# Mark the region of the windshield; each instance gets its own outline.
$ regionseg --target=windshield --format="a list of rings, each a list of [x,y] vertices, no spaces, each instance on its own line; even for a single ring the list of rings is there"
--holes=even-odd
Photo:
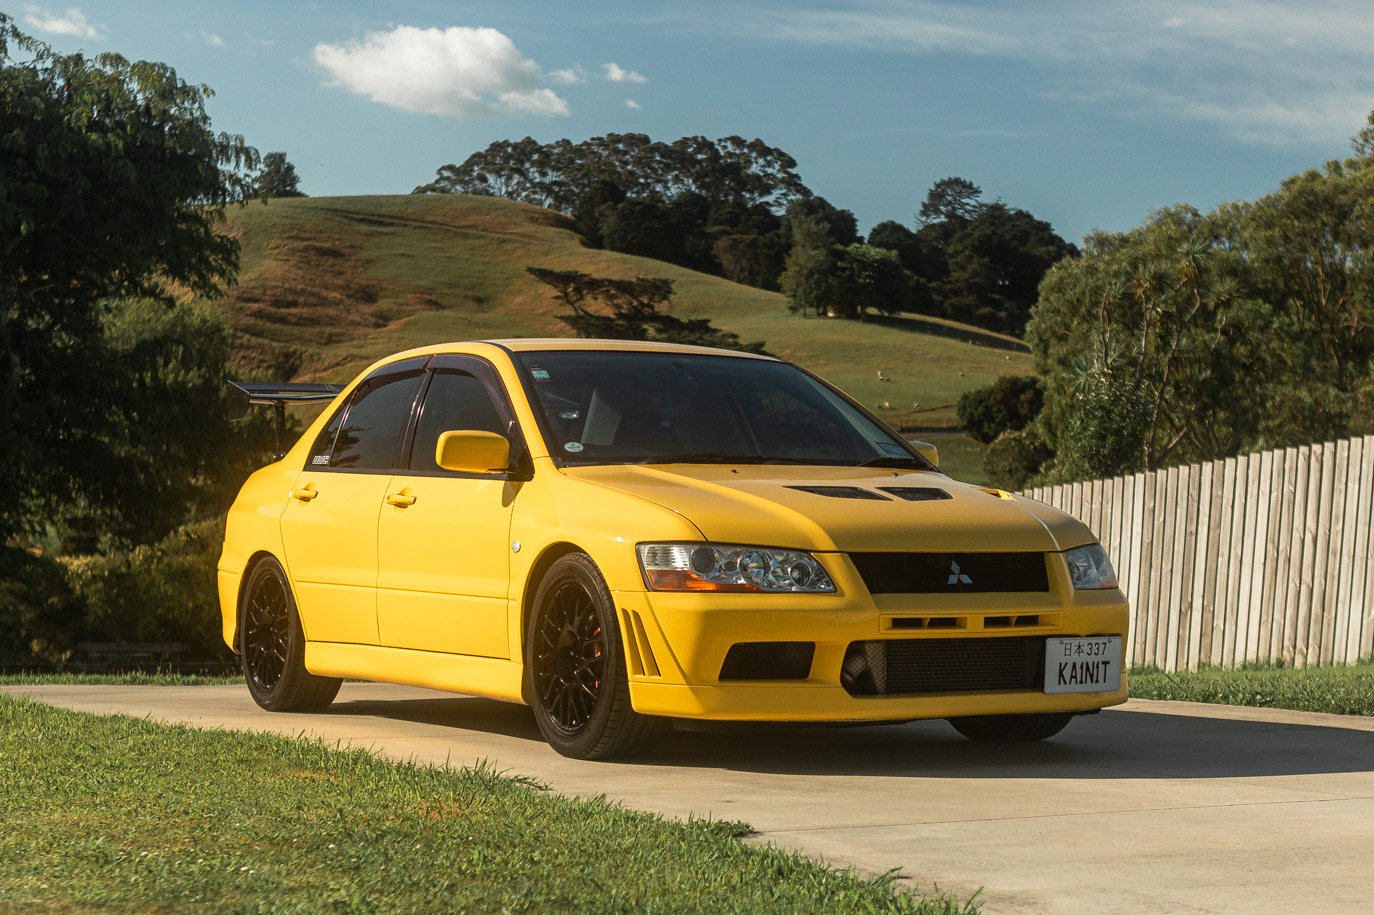
[[[762,360],[670,353],[570,351],[515,354],[531,377],[552,450],[568,463],[782,463],[933,468],[890,432],[864,415],[844,398],[790,364]]]

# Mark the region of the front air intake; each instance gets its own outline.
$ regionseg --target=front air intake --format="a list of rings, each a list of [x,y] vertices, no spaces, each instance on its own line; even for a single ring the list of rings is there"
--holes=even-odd
[[[805,486],[798,485],[785,487],[787,488],[815,495],[834,498],[860,500],[891,501],[888,497],[879,494],[875,492],[858,487],[846,486]]]
[[[896,496],[902,500],[915,502],[928,501],[950,500],[954,498],[945,490],[933,487],[878,487],[879,491]]]
[[[809,677],[816,644],[812,642],[751,642],[733,644],[728,652],[719,675],[719,680],[804,680]]]
[[[1043,684],[1044,672],[1045,636],[1020,637],[899,639],[858,641],[848,645],[841,671],[841,684],[851,696],[913,695],[967,692],[1000,692],[1040,688]]]

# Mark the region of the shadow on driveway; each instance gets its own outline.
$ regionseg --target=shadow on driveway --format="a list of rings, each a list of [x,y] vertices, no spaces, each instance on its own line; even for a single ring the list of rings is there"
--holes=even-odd
[[[1025,744],[978,744],[961,738],[942,720],[865,727],[769,724],[731,725],[718,731],[679,731],[653,752],[631,762],[661,766],[800,775],[977,778],[1117,778],[1200,779],[1364,772],[1374,770],[1374,732],[1316,725],[1189,716],[1147,709],[1105,712],[1075,719],[1064,732],[1049,741]],[[340,700],[325,715],[373,717],[496,734],[535,743],[543,742],[529,708],[487,699],[456,696],[388,701]]]

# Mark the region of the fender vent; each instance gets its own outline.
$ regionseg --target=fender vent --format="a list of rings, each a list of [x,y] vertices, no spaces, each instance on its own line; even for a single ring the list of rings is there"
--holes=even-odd
[[[875,492],[857,487],[835,486],[787,486],[787,488],[820,496],[843,499],[864,500],[889,501],[888,497],[879,494]]]
[[[630,674],[636,676],[659,677],[660,673],[646,630],[639,613],[635,611],[622,609],[623,621],[622,627],[625,631]]]
[[[930,487],[879,487],[880,491],[896,496],[903,500],[917,502],[926,501],[949,500],[953,498],[948,492],[942,489]]]

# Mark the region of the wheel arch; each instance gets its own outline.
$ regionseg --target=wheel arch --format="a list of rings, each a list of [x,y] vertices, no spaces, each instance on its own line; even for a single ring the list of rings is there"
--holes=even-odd
[[[520,663],[524,663],[529,621],[536,593],[540,583],[551,566],[559,559],[571,553],[582,553],[590,555],[586,549],[579,545],[570,541],[558,541],[546,545],[529,569],[524,581],[520,604],[520,614],[518,622],[518,646]],[[521,695],[526,704],[530,703],[528,676],[521,676]]]
[[[271,558],[277,561],[285,570],[285,563],[277,556],[269,550],[260,549],[251,554],[244,563],[242,572],[239,578],[235,600],[233,620],[233,636],[230,647],[237,656],[242,654],[240,623],[244,593],[252,576],[252,571],[260,561],[266,558]],[[288,585],[290,585],[288,572]]]

